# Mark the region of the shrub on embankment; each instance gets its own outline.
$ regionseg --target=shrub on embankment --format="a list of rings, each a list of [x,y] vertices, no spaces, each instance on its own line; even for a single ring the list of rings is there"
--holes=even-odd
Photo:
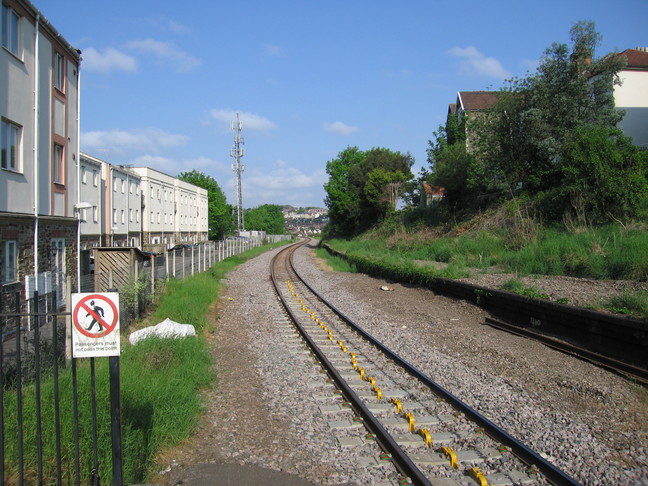
[[[123,336],[120,363],[124,481],[128,484],[143,482],[152,471],[155,458],[160,452],[189,437],[194,430],[203,407],[200,391],[215,382],[206,335],[211,324],[206,316],[210,305],[218,298],[222,279],[228,271],[258,254],[281,245],[277,244],[256,248],[218,263],[207,271],[181,281],[171,280],[156,300],[156,308],[145,323],[155,324],[167,318],[196,326],[197,337],[168,340],[150,338],[132,347]],[[111,482],[112,466],[109,402],[110,397],[108,358],[95,358],[99,473],[102,483]],[[90,484],[93,465],[90,369],[90,360],[77,360],[81,484]],[[72,378],[71,369],[64,369],[59,374],[61,431],[61,451],[63,466],[63,484],[73,484],[74,458]],[[56,451],[54,418],[53,379],[45,376],[41,382],[43,469],[47,484],[56,478]],[[35,387],[32,383],[22,386],[25,472],[23,476],[26,484],[34,484],[37,472]],[[5,390],[4,397],[5,474],[9,484],[18,483],[16,390]]]
[[[391,223],[387,226],[380,227],[350,240],[332,239],[325,241],[331,248],[342,253],[349,263],[362,272],[377,276],[429,287],[433,287],[436,278],[460,278],[469,276],[476,271],[510,273],[520,276],[533,275],[562,276],[608,280],[645,281],[648,277],[648,231],[640,226],[631,228],[616,224],[593,228],[580,228],[576,231],[554,227],[544,228],[537,224],[530,230],[529,224],[523,228],[490,223],[488,228],[458,228],[442,235],[427,228],[411,229]],[[603,303],[604,307],[644,319],[648,318],[648,296],[642,291],[623,297],[624,303]]]

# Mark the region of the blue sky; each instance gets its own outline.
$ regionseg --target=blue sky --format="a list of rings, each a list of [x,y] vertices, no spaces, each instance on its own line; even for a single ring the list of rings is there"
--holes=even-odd
[[[325,164],[349,145],[365,150],[380,146],[414,155],[414,173],[427,164],[425,150],[434,130],[445,121],[448,104],[455,101],[457,90],[497,89],[511,76],[522,77],[536,66],[544,50],[554,42],[569,43],[569,29],[577,20],[593,20],[604,39],[596,55],[647,45],[648,0],[587,1],[573,0],[534,2],[514,0],[488,2],[467,0],[460,2],[357,0],[306,1],[260,0],[173,2],[164,0],[31,0],[71,44],[82,50],[81,151],[116,164],[145,165],[174,176],[194,168],[216,178],[231,204],[236,203],[231,151],[234,135],[229,126],[238,111],[243,121],[244,148],[243,203],[248,208],[268,203],[324,207]]]

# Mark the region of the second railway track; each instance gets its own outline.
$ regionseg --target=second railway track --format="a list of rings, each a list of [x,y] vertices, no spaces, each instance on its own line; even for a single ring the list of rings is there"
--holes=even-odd
[[[579,483],[449,393],[381,344],[376,342],[324,300],[301,278],[292,264],[292,252],[300,245],[295,245],[280,252],[273,261],[272,270],[274,286],[288,314],[356,415],[356,421],[332,421],[332,426],[348,430],[348,434],[337,440],[342,444],[353,444],[358,434],[357,428],[364,426],[369,437],[377,442],[401,474],[403,482],[410,481],[415,484],[453,485],[472,484],[486,485],[529,484],[577,484]]]

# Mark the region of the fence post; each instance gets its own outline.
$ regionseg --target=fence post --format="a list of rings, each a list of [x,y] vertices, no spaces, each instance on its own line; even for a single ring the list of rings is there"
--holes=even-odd
[[[192,244],[191,249],[191,274],[193,277],[194,273],[194,247]]]
[[[151,262],[151,294],[154,295],[155,275],[155,259],[152,255],[150,258]]]
[[[67,280],[66,296],[65,297],[66,306],[69,311],[65,318],[65,357],[66,367],[69,368],[72,362],[72,319],[71,314],[73,310],[71,307],[71,276],[68,275]],[[80,287],[77,291],[80,292]]]

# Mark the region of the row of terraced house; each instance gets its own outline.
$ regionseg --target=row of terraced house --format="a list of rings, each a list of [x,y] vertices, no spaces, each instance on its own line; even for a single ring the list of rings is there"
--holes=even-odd
[[[132,246],[141,248],[147,245],[171,246],[181,242],[195,243],[207,238],[207,191],[150,168],[117,166],[80,152],[80,78],[81,52],[69,44],[29,0],[2,0],[0,64],[0,143],[0,297],[17,292],[28,293],[46,285],[62,291],[67,275],[72,278],[72,287],[77,288],[81,273],[79,263],[89,248],[104,246]]]

